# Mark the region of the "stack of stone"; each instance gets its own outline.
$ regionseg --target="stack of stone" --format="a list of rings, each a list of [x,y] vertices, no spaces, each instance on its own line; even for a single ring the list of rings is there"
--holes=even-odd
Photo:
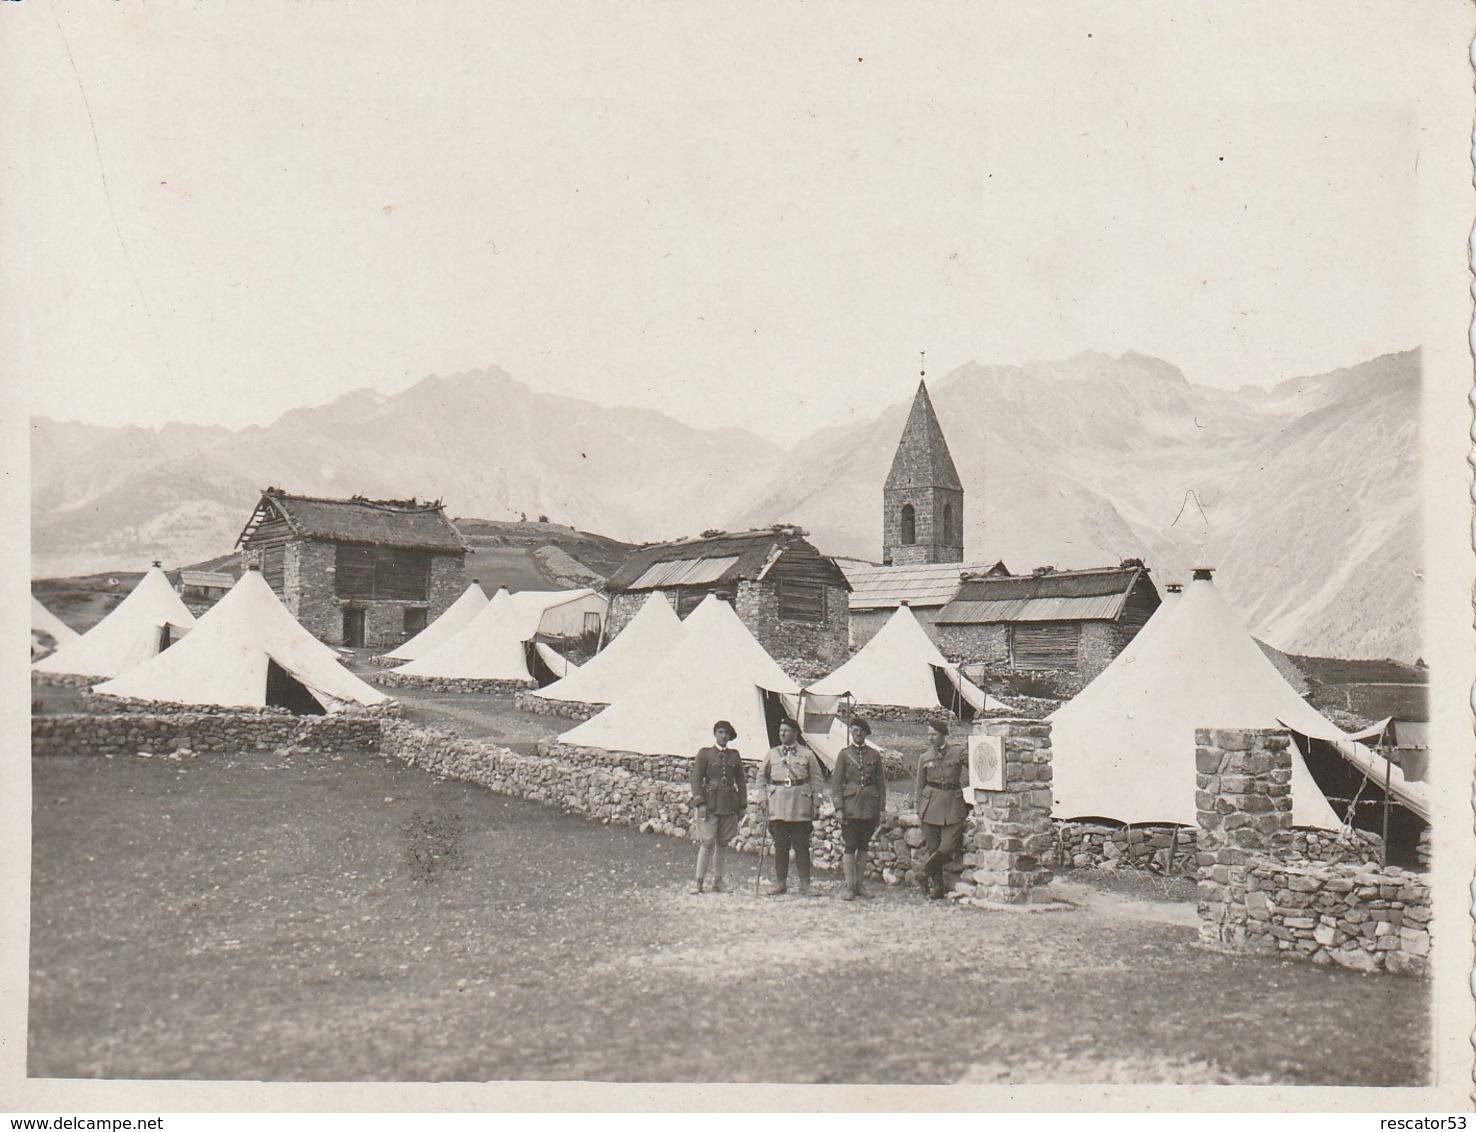
[[[572,700],[562,700],[537,696],[525,689],[517,692],[514,701],[517,709],[532,714],[562,717],[581,721],[590,719],[609,705]]]
[[[491,694],[512,695],[521,690],[536,688],[536,682],[531,680],[462,678],[421,676],[391,671],[372,675],[372,682],[378,686],[391,688],[402,687],[431,691],[464,694]]]
[[[976,727],[976,734],[1001,737],[1004,767],[1003,790],[976,792],[973,814],[969,817],[964,836],[968,861],[956,890],[962,894],[991,901],[1018,903],[1028,900],[1035,885],[1047,879],[1043,864],[1054,846],[1051,830],[1052,782],[1050,723],[1018,719],[989,720]]]

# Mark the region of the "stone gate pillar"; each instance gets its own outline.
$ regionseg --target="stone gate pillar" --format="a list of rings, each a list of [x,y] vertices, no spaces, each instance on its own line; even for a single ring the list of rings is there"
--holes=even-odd
[[[1196,729],[1196,793],[1200,934],[1205,943],[1243,947],[1246,933],[1246,866],[1254,857],[1284,857],[1292,841],[1291,737],[1282,729]]]
[[[974,809],[965,832],[966,851],[973,856],[972,881],[980,898],[1011,903],[1029,901],[1032,889],[1048,876],[1041,863],[1051,848],[1052,777],[1050,723],[1039,720],[1008,718],[976,720],[970,739],[971,770],[975,787]]]

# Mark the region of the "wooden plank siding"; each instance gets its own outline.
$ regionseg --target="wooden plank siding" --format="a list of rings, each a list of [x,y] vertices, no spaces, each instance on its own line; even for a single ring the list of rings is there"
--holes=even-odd
[[[775,582],[779,600],[779,615],[781,619],[817,623],[826,621],[826,586],[833,581],[834,563],[807,544],[792,546],[784,551],[769,573],[769,579]]]
[[[427,551],[380,546],[352,546],[340,545],[336,547],[335,591],[338,597],[372,600],[426,601],[429,595],[431,554]]]
[[[1154,588],[1148,581],[1146,575],[1140,575],[1132,590],[1128,596],[1117,622],[1124,635],[1124,642],[1131,640],[1144,625],[1161,603]]]
[[[1080,622],[1039,622],[1014,624],[1011,628],[1010,643],[1013,668],[1021,670],[1073,671],[1077,669],[1081,629]]]

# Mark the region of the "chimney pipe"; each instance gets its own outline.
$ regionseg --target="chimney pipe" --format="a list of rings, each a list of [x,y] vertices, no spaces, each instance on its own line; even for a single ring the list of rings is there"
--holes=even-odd
[[[1212,576],[1214,571],[1214,567],[1195,567],[1192,574],[1193,580],[1212,580]]]

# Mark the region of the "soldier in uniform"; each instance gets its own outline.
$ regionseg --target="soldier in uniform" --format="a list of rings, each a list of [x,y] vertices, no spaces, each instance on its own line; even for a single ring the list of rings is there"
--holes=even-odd
[[[850,743],[838,754],[831,781],[834,805],[841,824],[845,886],[840,899],[847,901],[868,896],[862,887],[867,847],[877,828],[886,804],[885,768],[880,752],[865,743],[872,730],[865,718],[853,717],[849,724]]]
[[[694,759],[691,777],[691,800],[696,816],[692,828],[699,845],[695,880],[690,890],[694,894],[702,894],[709,864],[713,867],[712,892],[730,892],[731,888],[724,879],[726,848],[737,835],[738,824],[748,802],[745,770],[739,752],[728,745],[738,736],[731,722],[719,720],[713,726],[715,746],[701,748]]]
[[[916,806],[929,855],[917,880],[932,899],[944,898],[943,866],[960,849],[964,821],[968,813],[962,789],[967,779],[967,757],[962,748],[947,746],[948,727],[946,723],[933,722],[928,725],[930,730],[928,745],[918,764],[915,785]]]
[[[780,745],[769,750],[762,761],[759,772],[766,789],[769,831],[774,847],[775,880],[767,895],[780,895],[787,892],[789,853],[792,847],[799,878],[799,893],[805,896],[818,895],[811,890],[810,838],[818,811],[824,773],[815,754],[807,747],[798,744],[799,728],[791,719],[785,719],[779,726]]]

